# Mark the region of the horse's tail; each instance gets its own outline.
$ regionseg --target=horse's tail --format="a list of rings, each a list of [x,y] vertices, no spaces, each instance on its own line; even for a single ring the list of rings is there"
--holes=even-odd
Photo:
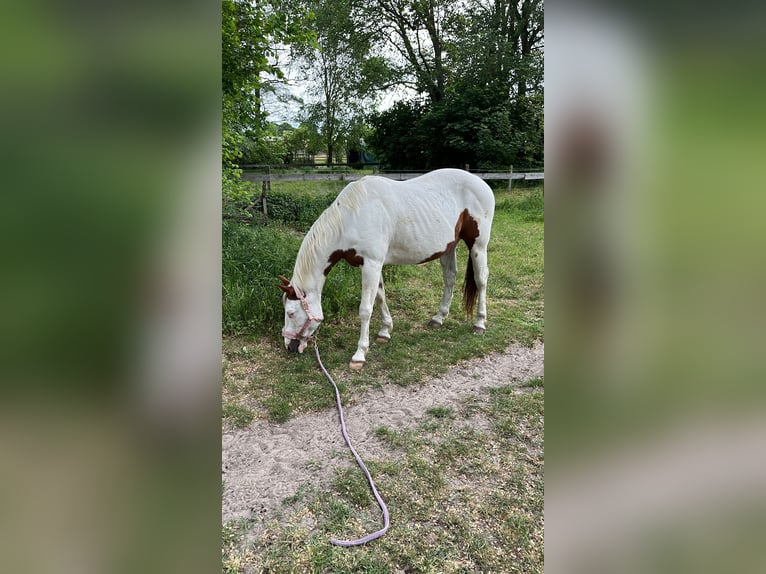
[[[477,298],[478,290],[474,274],[473,258],[469,250],[465,277],[463,287],[463,305],[466,315],[469,319],[473,316],[473,312]]]

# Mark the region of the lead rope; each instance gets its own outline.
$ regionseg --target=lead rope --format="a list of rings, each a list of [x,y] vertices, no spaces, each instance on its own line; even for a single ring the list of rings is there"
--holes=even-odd
[[[384,522],[383,528],[375,532],[355,540],[348,540],[330,539],[331,544],[344,547],[349,547],[364,544],[383,536],[389,528],[389,512],[385,503],[379,493],[365,464],[352,445],[346,428],[339,390],[335,382],[330,374],[324,366],[321,360],[316,339],[313,339],[316,357],[322,371],[331,383],[334,389],[340,418],[342,434],[346,443],[366,477],[372,491],[383,514]]]

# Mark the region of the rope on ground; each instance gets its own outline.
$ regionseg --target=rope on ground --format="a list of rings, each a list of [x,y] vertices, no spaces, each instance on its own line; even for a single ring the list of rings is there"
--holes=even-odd
[[[368,470],[363,461],[354,448],[347,432],[341,401],[340,392],[335,382],[330,374],[324,366],[321,360],[318,347],[315,339],[314,344],[315,352],[320,368],[331,383],[335,391],[337,407],[339,412],[342,434],[346,443],[366,477],[377,502],[383,514],[384,522],[383,528],[375,532],[354,540],[348,540],[330,539],[331,544],[344,547],[349,547],[364,544],[380,537],[384,535],[388,529],[390,524],[388,508],[380,495]]]

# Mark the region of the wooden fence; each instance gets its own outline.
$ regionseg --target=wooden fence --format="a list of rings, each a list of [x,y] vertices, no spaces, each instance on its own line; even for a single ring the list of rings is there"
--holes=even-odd
[[[259,182],[284,181],[356,181],[368,174],[346,173],[327,173],[315,172],[313,173],[288,173],[284,174],[274,173],[242,173],[242,179],[246,181]],[[473,172],[483,180],[502,180],[510,182],[514,180],[544,180],[544,172]],[[375,174],[399,181],[411,179],[422,175],[426,172],[383,172]]]
[[[267,194],[271,189],[271,181],[356,181],[369,174],[365,174],[350,172],[335,172],[289,173],[270,173],[271,166],[259,166],[242,166],[246,167],[255,167],[268,169],[267,173],[243,173],[241,177],[243,181],[261,182],[262,191],[260,197],[255,199],[252,204],[244,209],[252,214],[259,210],[264,216],[268,216]],[[544,172],[510,172],[471,172],[485,180],[499,180],[508,182],[508,189],[510,192],[513,180],[544,180]],[[383,172],[374,174],[398,181],[412,179],[428,172]],[[249,220],[249,218],[241,214],[224,217]]]

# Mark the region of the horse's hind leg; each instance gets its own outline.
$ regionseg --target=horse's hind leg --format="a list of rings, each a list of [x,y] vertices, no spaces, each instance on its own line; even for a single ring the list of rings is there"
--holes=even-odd
[[[486,292],[489,272],[487,258],[487,245],[478,245],[478,241],[471,250],[471,255],[478,295],[476,320],[473,329],[474,333],[483,333],[486,328],[487,305],[486,296]]]
[[[429,321],[429,326],[441,326],[445,318],[448,316],[453,296],[457,272],[457,258],[455,246],[441,256],[440,261],[442,268],[444,287],[443,294],[438,313]]]
[[[350,368],[355,369],[360,369],[364,364],[366,354],[369,348],[369,326],[372,313],[373,307],[381,277],[382,264],[367,259],[362,267],[362,292],[359,312],[361,323],[361,331],[357,350],[351,359]]]
[[[377,335],[376,342],[386,342],[390,340],[393,326],[392,317],[386,302],[383,280],[381,275],[378,286],[376,300],[380,309],[382,321],[382,326]]]

